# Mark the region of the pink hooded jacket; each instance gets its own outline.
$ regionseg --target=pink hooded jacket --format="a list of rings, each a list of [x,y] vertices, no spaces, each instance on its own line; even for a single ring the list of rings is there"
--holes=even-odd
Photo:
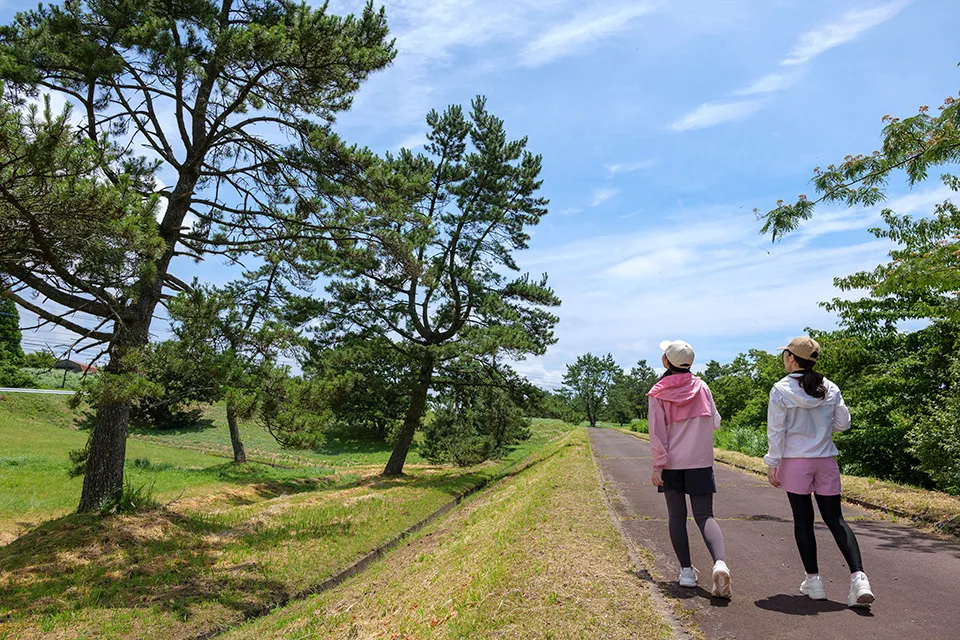
[[[716,408],[709,388],[700,378],[688,373],[670,375],[659,381],[648,394],[649,398],[648,422],[654,469],[689,469],[709,467],[713,466],[713,431],[720,428],[721,418]]]

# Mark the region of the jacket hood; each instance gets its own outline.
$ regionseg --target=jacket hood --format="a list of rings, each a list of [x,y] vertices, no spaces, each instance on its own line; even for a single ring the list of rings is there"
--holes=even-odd
[[[652,397],[681,406],[688,404],[697,399],[705,385],[700,378],[689,373],[670,375],[659,381],[647,394]]]
[[[800,385],[799,376],[792,375],[788,375],[776,383],[775,387],[778,389],[784,401],[785,406],[809,409],[825,405],[834,404],[833,398],[835,386],[829,381],[825,377],[823,383],[826,389],[826,393],[824,398],[818,398],[808,395]]]

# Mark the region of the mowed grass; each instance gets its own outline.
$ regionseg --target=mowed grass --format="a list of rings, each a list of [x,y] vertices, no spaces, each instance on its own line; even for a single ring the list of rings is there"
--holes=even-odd
[[[670,638],[670,627],[653,603],[646,584],[632,572],[625,545],[612,523],[601,496],[585,430],[579,428],[558,444],[556,454],[476,497],[361,574],[337,588],[295,604],[231,631],[226,638],[422,639],[443,638]]]
[[[78,419],[58,397],[7,396],[0,403],[0,459],[6,464],[0,486],[1,522],[19,538],[0,548],[0,638],[170,637],[189,638],[230,626],[311,591],[321,582],[461,494],[503,473],[570,427],[549,420],[536,423],[532,438],[505,458],[469,469],[411,466],[406,477],[382,479],[377,468],[333,466],[285,469],[256,464],[234,465],[223,458],[133,439],[128,442],[128,477],[134,485],[151,484],[159,499],[175,503],[137,516],[117,516],[103,519],[70,515],[79,498],[81,479],[67,480],[67,450],[83,446],[88,433],[74,429]],[[22,533],[39,521],[61,516]]]
[[[82,478],[69,478],[67,472],[70,466],[67,452],[84,447],[89,432],[76,429],[76,425],[83,422],[85,416],[76,414],[67,404],[66,397],[8,394],[0,396],[0,543],[4,543],[41,521],[60,516],[72,511],[77,507],[82,486]],[[172,499],[182,492],[189,496],[204,490],[205,485],[233,483],[220,476],[234,472],[218,469],[225,463],[222,458],[131,440],[127,444],[127,476],[133,486],[150,486],[158,499]]]

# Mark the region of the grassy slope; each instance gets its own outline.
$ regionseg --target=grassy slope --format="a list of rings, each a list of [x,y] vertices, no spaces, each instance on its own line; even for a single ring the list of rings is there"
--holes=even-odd
[[[625,546],[610,520],[599,490],[585,432],[581,428],[566,438],[558,453],[474,499],[365,572],[335,589],[295,604],[233,631],[228,638],[560,638],[669,638],[669,627],[655,608],[644,585],[631,571]]]
[[[0,516],[0,543],[9,541],[11,537],[39,521],[66,514],[77,507],[83,478],[67,478],[68,451],[84,447],[89,433],[75,429],[76,418],[64,397],[9,394],[0,397]],[[136,485],[152,485],[159,498],[173,498],[181,491],[220,482],[214,472],[201,470],[223,465],[224,459],[192,452],[187,452],[153,444],[129,441],[127,451],[129,480]],[[132,464],[137,458],[151,462],[138,468]]]
[[[253,613],[307,591],[360,556],[396,535],[457,495],[497,475],[568,428],[556,422],[537,421],[533,438],[503,460],[468,469],[411,466],[407,477],[384,481],[367,467],[355,467],[278,469],[255,464],[238,467],[219,458],[165,446],[160,442],[129,441],[128,474],[136,485],[153,481],[160,498],[180,498],[165,509],[141,515],[104,519],[64,516],[29,531],[0,551],[0,637],[143,637],[161,633],[170,638],[189,637],[239,621]],[[0,488],[1,522],[10,529],[71,511],[79,497],[80,479],[66,480],[66,451],[83,445],[87,434],[74,428],[75,417],[60,397],[8,396],[0,402],[0,464],[5,465]]]

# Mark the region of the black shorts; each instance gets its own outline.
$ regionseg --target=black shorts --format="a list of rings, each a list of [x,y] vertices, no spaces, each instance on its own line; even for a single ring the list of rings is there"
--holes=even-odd
[[[688,495],[703,495],[717,493],[713,467],[686,469],[675,470],[666,468],[662,472],[663,486],[658,487],[658,492],[662,493],[668,490],[675,490]]]

